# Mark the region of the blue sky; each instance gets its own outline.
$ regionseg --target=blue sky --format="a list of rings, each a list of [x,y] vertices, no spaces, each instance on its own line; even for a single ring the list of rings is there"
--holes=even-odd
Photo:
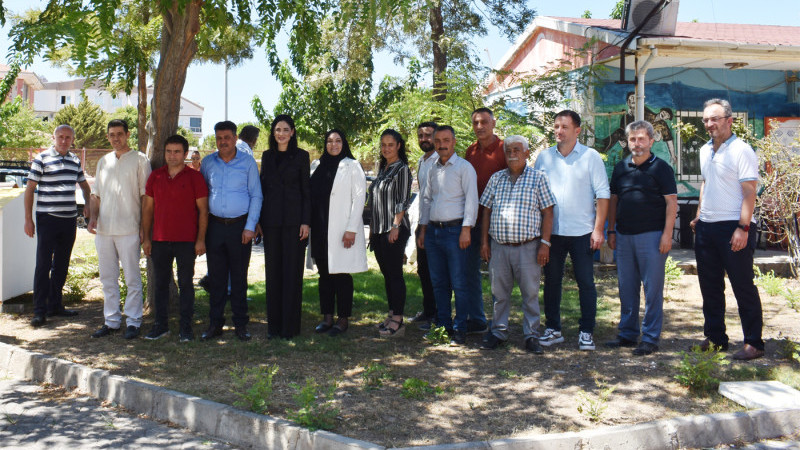
[[[691,21],[696,19],[701,22],[783,25],[795,26],[800,24],[800,9],[796,0],[684,0],[680,3],[679,21]],[[258,94],[267,109],[271,112],[280,92],[280,85],[270,73],[263,50],[258,50],[254,59],[229,71],[229,119],[236,122],[255,121],[250,105],[252,97]],[[203,128],[204,134],[210,134],[214,123],[224,119],[224,70],[221,66],[209,64],[193,64],[189,69],[187,80],[183,93],[185,97],[204,106]],[[592,12],[594,18],[606,18],[617,0],[529,0],[530,6],[536,10],[538,15],[572,17],[578,17],[587,9]],[[512,43],[492,31],[486,38],[475,39],[476,51],[486,66],[499,61]],[[70,78],[65,71],[51,67],[47,62],[38,59],[30,69],[52,81],[62,81]],[[385,75],[402,73],[404,69],[393,65],[391,55],[378,55],[375,79],[379,80]],[[13,12],[20,12],[29,8],[43,5],[47,3],[40,0],[3,0],[4,5]],[[9,43],[7,35],[9,26],[0,28],[0,55],[5,63]]]

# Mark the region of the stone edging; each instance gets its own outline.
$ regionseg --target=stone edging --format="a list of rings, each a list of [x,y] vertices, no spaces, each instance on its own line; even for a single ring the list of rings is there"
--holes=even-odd
[[[101,400],[110,401],[156,420],[165,420],[189,429],[238,446],[277,449],[384,449],[380,445],[349,438],[325,431],[311,432],[288,421],[248,412],[226,405],[114,375],[105,370],[100,370],[0,343],[0,375],[74,388]],[[682,417],[639,424],[608,427],[566,433],[524,436],[498,440],[416,447],[428,449],[493,449],[558,450],[620,448],[665,449],[712,447],[731,442],[753,442],[797,433],[800,422],[800,409],[772,409]]]

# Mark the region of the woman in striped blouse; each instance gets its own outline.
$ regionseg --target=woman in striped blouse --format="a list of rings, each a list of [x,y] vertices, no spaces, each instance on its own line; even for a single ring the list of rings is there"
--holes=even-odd
[[[380,335],[386,337],[402,336],[404,332],[403,318],[406,293],[406,285],[403,276],[403,266],[404,250],[410,234],[410,225],[406,212],[410,205],[411,175],[405,150],[405,141],[399,133],[391,128],[382,133],[380,140],[380,167],[378,176],[370,186],[369,195],[371,209],[370,244],[385,280],[385,285],[389,311],[387,318],[378,327]]]

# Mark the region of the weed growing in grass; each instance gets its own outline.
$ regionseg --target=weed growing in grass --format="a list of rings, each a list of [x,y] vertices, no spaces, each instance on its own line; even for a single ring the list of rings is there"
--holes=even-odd
[[[784,338],[780,343],[778,347],[778,353],[781,358],[800,363],[800,344],[793,341],[788,338]]]
[[[11,426],[16,425],[18,421],[19,415],[13,415],[9,413],[4,412],[2,415],[4,420],[10,424]]]
[[[287,415],[289,419],[313,431],[318,429],[329,430],[333,429],[336,424],[336,418],[339,413],[339,409],[334,406],[333,399],[337,384],[336,379],[331,379],[330,383],[323,385],[318,384],[313,377],[307,377],[305,387],[295,383],[290,384],[297,392],[293,397],[300,408],[293,412],[289,412]]]
[[[787,288],[783,291],[782,295],[787,301],[788,306],[796,311],[800,312],[800,292],[792,289]]]
[[[445,391],[440,387],[431,385],[429,382],[415,378],[409,378],[404,381],[401,393],[404,398],[411,399],[422,400],[427,396],[432,394],[435,395],[440,395]]]
[[[600,391],[596,395],[588,393],[582,389],[578,391],[576,397],[578,404],[577,411],[593,422],[599,422],[608,406],[608,400],[616,388],[614,385],[610,387],[604,382],[596,379],[595,383]]]
[[[669,291],[678,287],[678,283],[681,278],[683,274],[683,270],[679,268],[676,261],[669,256],[668,256],[666,260],[665,267],[665,287],[667,291]],[[665,298],[670,298],[672,297],[665,296]]]
[[[500,369],[498,372],[499,377],[510,379],[517,378],[520,376],[518,372],[513,370]]]
[[[680,374],[673,377],[692,391],[696,393],[708,392],[716,388],[720,382],[715,376],[720,370],[722,366],[730,364],[730,361],[726,360],[724,354],[719,352],[719,347],[713,345],[708,350],[702,351],[699,346],[694,346],[690,352],[678,352],[682,359],[679,366]]]
[[[384,365],[376,362],[372,362],[365,366],[361,376],[364,380],[365,385],[365,389],[375,389],[383,385],[383,380],[387,380],[392,378],[388,368]]]
[[[280,368],[276,365],[268,366],[247,367],[243,367],[236,364],[228,371],[235,388],[232,392],[240,398],[234,402],[235,406],[248,409],[259,414],[263,414],[267,412],[272,392],[272,386],[273,378]]]
[[[448,345],[450,341],[450,338],[444,326],[432,326],[428,332],[424,337],[425,340],[432,345],[436,346],[441,345]]]
[[[83,299],[87,293],[87,286],[92,279],[99,276],[98,269],[98,263],[96,255],[86,257],[82,263],[78,264],[70,264],[68,271],[68,276],[65,284],[66,290],[64,298],[67,303],[77,302]]]
[[[773,269],[766,273],[762,273],[758,267],[754,265],[755,279],[755,284],[766,292],[769,296],[776,296],[781,294],[783,290],[784,281],[775,275]]]

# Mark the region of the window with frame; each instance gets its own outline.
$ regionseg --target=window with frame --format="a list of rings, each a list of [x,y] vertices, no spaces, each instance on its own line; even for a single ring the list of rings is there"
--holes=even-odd
[[[701,182],[702,178],[700,169],[699,152],[700,148],[707,143],[710,138],[702,122],[703,111],[677,111],[676,116],[682,125],[681,130],[676,126],[676,137],[680,151],[678,153],[678,164],[676,168],[676,174],[679,181],[696,182]],[[733,112],[732,116],[736,119],[747,121],[747,112]]]

